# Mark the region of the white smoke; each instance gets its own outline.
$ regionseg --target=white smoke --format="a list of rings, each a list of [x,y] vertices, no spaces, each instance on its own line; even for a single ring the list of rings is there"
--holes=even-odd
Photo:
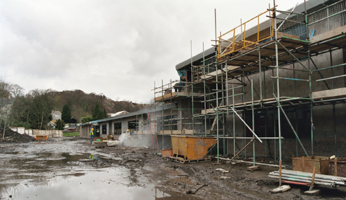
[[[118,139],[120,143],[120,145],[130,147],[150,147],[152,142],[151,143],[150,135],[142,134],[144,135],[130,135],[130,133],[122,133],[119,137]]]

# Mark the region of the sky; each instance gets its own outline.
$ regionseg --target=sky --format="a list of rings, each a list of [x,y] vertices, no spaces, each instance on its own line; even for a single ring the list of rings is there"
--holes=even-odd
[[[217,33],[223,33],[239,25],[241,20],[245,21],[265,11],[274,2],[270,0],[124,0],[0,0],[0,78],[8,82],[23,87],[25,94],[34,89],[62,91],[67,90],[82,90],[86,93],[102,94],[113,100],[127,100],[139,103],[149,103],[154,97],[153,87],[159,85],[179,78],[175,68],[178,63],[190,58],[191,54],[195,55],[203,51],[203,42],[205,50],[212,47],[215,34],[215,26],[214,9],[216,9]],[[304,1],[300,0],[289,1],[285,0],[275,0],[279,10],[287,10]]]

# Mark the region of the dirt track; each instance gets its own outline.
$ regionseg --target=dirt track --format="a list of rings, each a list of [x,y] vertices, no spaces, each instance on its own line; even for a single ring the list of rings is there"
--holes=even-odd
[[[252,172],[247,171],[247,167],[252,166],[247,164],[216,164],[216,161],[209,161],[194,163],[187,163],[183,164],[164,159],[151,149],[138,148],[109,147],[101,150],[106,153],[117,152],[125,161],[127,167],[132,168],[142,167],[144,174],[150,175],[150,180],[163,191],[173,191],[179,194],[188,194],[198,189],[195,194],[190,194],[190,198],[203,199],[344,199],[346,192],[345,188],[334,189],[332,188],[321,188],[321,193],[317,196],[308,196],[302,193],[309,188],[305,186],[299,186],[291,185],[292,189],[286,193],[273,194],[269,192],[278,186],[278,180],[267,177],[269,172],[277,170],[277,168],[261,166],[261,170]],[[224,173],[215,169],[219,168],[229,171]],[[228,177],[222,180],[221,177]]]
[[[89,144],[87,139],[67,139],[63,140],[56,140],[45,142],[33,142],[22,144],[0,144],[0,155],[0,199],[48,199],[43,195],[49,195],[49,199],[112,199],[116,198],[129,199],[233,199],[344,199],[346,192],[345,188],[336,189],[322,188],[320,196],[307,196],[302,193],[309,188],[293,186],[290,191],[278,194],[270,194],[270,190],[278,186],[277,180],[268,177],[268,173],[277,169],[263,166],[260,171],[250,172],[246,170],[249,165],[241,164],[225,164],[215,165],[215,161],[182,164],[162,159],[156,152],[150,149],[122,147],[109,147],[97,149]],[[218,167],[230,171],[223,173],[217,170]],[[222,181],[221,176],[229,177]],[[12,194],[14,198],[7,198]]]

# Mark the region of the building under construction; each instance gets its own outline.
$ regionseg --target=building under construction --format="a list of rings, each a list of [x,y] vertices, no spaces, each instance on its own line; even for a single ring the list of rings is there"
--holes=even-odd
[[[175,66],[181,79],[177,82],[172,82],[155,87],[155,101],[165,103],[174,103],[178,107],[171,111],[172,115],[166,117],[166,124],[162,128],[163,132],[169,134],[186,133],[204,136],[212,136],[217,138],[217,155],[221,159],[230,155],[236,155],[240,158],[252,157],[252,162],[256,162],[256,158],[271,157],[275,160],[289,159],[293,156],[311,155],[340,156],[345,156],[344,116],[346,87],[345,77],[346,43],[346,1],[321,1],[308,1],[287,11],[281,11],[275,6],[217,37],[216,47],[208,49]]]
[[[346,87],[346,0],[310,0],[287,11],[279,10],[276,5],[239,25],[227,32],[215,37],[215,46],[207,50],[202,49],[200,53],[176,65],[180,80],[154,85],[154,97],[159,106],[146,110],[96,121],[100,134],[110,135],[130,129],[133,134],[151,134],[153,144],[157,141],[158,148],[170,148],[170,135],[193,135],[197,137],[215,137],[217,142],[212,151],[216,154],[218,159],[228,159],[234,157],[239,160],[256,164],[262,164],[263,157],[273,159],[275,165],[279,160],[288,161],[294,156],[303,156],[312,155],[329,156],[333,155],[346,157],[346,140],[343,132],[346,131],[345,115]],[[87,137],[90,128],[89,124],[83,124],[80,134]]]

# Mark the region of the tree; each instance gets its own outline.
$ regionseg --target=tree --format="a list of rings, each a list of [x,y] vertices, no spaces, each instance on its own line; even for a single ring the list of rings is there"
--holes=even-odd
[[[16,84],[12,84],[10,87],[10,93],[12,97],[12,98],[16,98],[20,96],[23,96],[24,95],[24,91],[23,93],[24,89],[22,87]]]
[[[104,119],[102,118],[107,118],[107,114],[104,108],[103,112],[102,110],[99,105],[100,104],[96,104],[96,105],[93,110],[92,112],[92,116],[93,120]]]
[[[63,130],[65,125],[65,123],[61,120],[60,119],[56,121],[56,129],[59,130]]]
[[[85,116],[87,117],[82,117],[81,122],[81,123],[85,123],[93,120],[92,116]]]
[[[6,82],[6,81],[1,78],[0,79],[0,98],[10,98],[11,94],[10,93],[10,84]]]
[[[103,118],[107,118],[107,113],[105,109],[103,111]]]
[[[51,112],[53,108],[53,101],[50,95],[50,90],[32,90],[25,96],[19,97],[15,100],[11,110],[10,116],[12,125],[24,124],[28,125],[29,124],[32,129],[47,129],[47,124],[51,119]]]
[[[63,107],[62,112],[62,120],[66,123],[70,123],[71,117],[71,111],[68,105],[66,103]]]

